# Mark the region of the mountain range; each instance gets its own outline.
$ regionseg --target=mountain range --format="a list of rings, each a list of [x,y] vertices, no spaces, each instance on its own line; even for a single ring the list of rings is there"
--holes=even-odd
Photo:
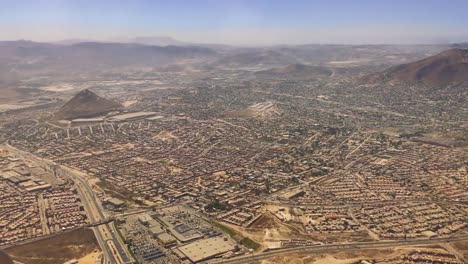
[[[305,79],[329,76],[331,71],[338,76],[350,76],[361,73],[378,72],[367,79],[382,79],[408,81],[418,81],[426,83],[442,84],[462,80],[465,75],[465,63],[456,60],[466,44],[442,45],[318,45],[280,46],[248,48],[242,47],[208,46],[195,46],[168,37],[142,37],[144,38],[127,39],[125,43],[107,42],[82,42],[78,40],[60,43],[41,43],[29,41],[0,41],[0,88],[27,78],[45,76],[57,79],[75,80],[79,76],[83,78],[93,78],[103,73],[124,73],[128,71],[148,70],[155,71],[169,71],[173,69],[183,72],[185,68],[209,71],[219,69],[242,69],[256,71],[256,75],[268,76],[268,74],[285,75],[291,74],[295,78]],[[429,57],[448,49],[459,50],[441,54],[434,58]],[[158,45],[146,45],[133,42],[153,43]],[[418,61],[415,65],[412,61]]]
[[[32,75],[49,74],[77,74],[89,72],[94,72],[102,70],[107,71],[111,71],[114,69],[120,69],[142,67],[155,67],[168,65],[189,59],[203,59],[210,58],[216,55],[216,51],[209,48],[192,46],[151,46],[139,44],[121,43],[111,43],[85,42],[69,45],[62,45],[46,43],[40,43],[28,41],[6,41],[0,43],[0,79],[11,78],[15,76],[19,79]]]

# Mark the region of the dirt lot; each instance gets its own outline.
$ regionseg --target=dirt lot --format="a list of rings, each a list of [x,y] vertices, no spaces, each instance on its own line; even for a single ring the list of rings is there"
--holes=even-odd
[[[102,252],[100,251],[93,251],[93,252],[79,259],[78,260],[78,264],[95,264],[100,258],[102,254]]]
[[[132,196],[132,193],[127,190],[125,190],[114,185],[104,180],[105,181],[99,181],[94,184],[97,186],[106,193],[106,194],[119,199],[126,201],[131,201],[130,197]]]
[[[468,241],[459,241],[457,242],[451,243],[452,246],[456,249],[462,251],[466,251],[464,252],[468,253]]]
[[[468,241],[457,241],[459,242],[450,243],[451,246],[462,256],[467,260],[468,260]]]
[[[275,221],[275,220],[272,215],[265,214],[261,216],[250,226],[250,228],[257,229],[274,228],[278,228],[279,226]]]
[[[0,263],[5,264],[3,263],[8,264],[12,264],[12,260],[10,258],[4,251],[0,250]]]
[[[356,263],[361,260],[376,260],[380,263],[395,263],[394,261],[401,261],[401,256],[410,251],[407,249],[389,249],[379,250],[365,250],[357,252],[344,252],[332,254],[322,254],[300,255],[299,254],[286,256],[281,256],[275,257],[271,259],[260,262],[262,264],[347,264]]]
[[[93,232],[89,229],[81,229],[61,235],[8,249],[7,251],[13,258],[13,259],[21,262],[25,264],[61,264],[72,259],[78,259],[91,253],[99,248]]]
[[[404,256],[420,250],[425,251],[431,251],[448,253],[449,252],[437,245],[432,246],[410,247],[398,247],[390,249],[372,249],[356,251],[322,254],[293,254],[281,256],[277,256],[257,263],[258,264],[351,264],[358,263],[363,260],[366,260],[372,263],[391,264],[401,263]]]

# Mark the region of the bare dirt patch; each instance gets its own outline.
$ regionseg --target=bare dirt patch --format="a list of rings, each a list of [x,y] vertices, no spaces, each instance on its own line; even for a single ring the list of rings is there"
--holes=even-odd
[[[451,244],[454,248],[458,250],[465,251],[468,253],[468,241],[457,241],[459,242],[455,242]]]
[[[125,101],[121,104],[126,108],[127,108],[139,102],[137,101],[139,100],[128,100],[126,101]]]
[[[91,253],[79,259],[78,260],[78,264],[95,264],[97,260],[101,257],[102,253],[101,251],[96,250]]]
[[[10,248],[7,251],[14,259],[25,264],[61,264],[72,259],[79,259],[91,253],[99,248],[96,240],[93,231],[89,229],[81,229],[46,239]]]
[[[105,180],[103,180],[96,183],[96,185],[108,195],[112,196],[110,197],[121,199],[127,201],[131,201],[130,197],[134,194],[123,188],[121,188]]]
[[[328,254],[295,254],[275,257],[258,263],[264,264],[287,264],[291,263],[296,264],[345,264],[357,263],[361,260],[374,260],[379,262],[377,263],[387,263],[387,261],[399,261],[403,255],[414,249],[377,249],[373,250],[364,250],[353,252],[344,252]]]
[[[177,136],[173,135],[170,131],[161,131],[161,132],[152,138],[157,139],[164,141],[168,140],[177,139]]]
[[[277,225],[272,217],[266,214],[264,214],[258,218],[251,226],[251,228],[274,228],[279,226]]]

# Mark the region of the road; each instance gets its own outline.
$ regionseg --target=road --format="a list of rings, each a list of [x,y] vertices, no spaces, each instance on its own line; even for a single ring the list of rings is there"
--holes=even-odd
[[[444,238],[425,239],[405,240],[389,241],[367,242],[343,244],[316,245],[312,246],[299,247],[283,249],[253,254],[245,256],[242,256],[225,260],[216,260],[207,262],[211,264],[236,264],[251,263],[280,255],[289,254],[305,254],[328,253],[348,251],[355,251],[365,249],[391,248],[399,246],[410,246],[427,245],[451,242],[468,240],[468,235]]]
[[[7,149],[18,156],[32,160],[42,167],[55,171],[59,175],[69,179],[74,182],[89,219],[93,223],[108,219],[103,213],[104,209],[88,183],[84,178],[85,174],[42,158],[36,156],[30,153],[19,150],[9,145],[3,146],[3,148]],[[134,261],[125,245],[119,236],[118,233],[113,224],[104,224],[92,228],[103,253],[103,263],[116,264],[134,263]]]
[[[43,193],[40,193],[38,196],[38,203],[40,215],[41,222],[42,228],[42,234],[46,235],[50,234],[50,230],[48,226],[47,220],[46,209],[45,201],[43,197]]]
[[[107,261],[112,264],[117,263],[115,264],[133,263],[127,248],[118,235],[117,231],[112,224],[105,224],[92,228],[99,234],[99,238],[98,238],[100,246],[107,252]],[[64,166],[56,166],[56,171],[62,175],[68,177],[74,181],[84,205],[91,221],[94,222],[100,221],[106,219],[106,217],[103,213],[103,209],[91,187],[85,179],[75,171]]]

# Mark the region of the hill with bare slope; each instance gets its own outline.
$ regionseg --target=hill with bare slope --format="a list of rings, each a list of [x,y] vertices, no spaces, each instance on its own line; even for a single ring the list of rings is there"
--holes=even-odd
[[[105,114],[112,111],[119,110],[122,106],[118,103],[112,101],[101,97],[90,90],[86,89],[81,91],[77,94],[70,100],[61,107],[55,114],[55,119],[64,119],[69,120],[77,118],[91,117]]]
[[[423,83],[428,85],[441,86],[452,84],[468,83],[468,49],[451,49],[430,57],[411,63],[399,65],[388,69],[380,73],[369,76],[367,80],[373,82],[380,80],[395,82],[414,82]]]

